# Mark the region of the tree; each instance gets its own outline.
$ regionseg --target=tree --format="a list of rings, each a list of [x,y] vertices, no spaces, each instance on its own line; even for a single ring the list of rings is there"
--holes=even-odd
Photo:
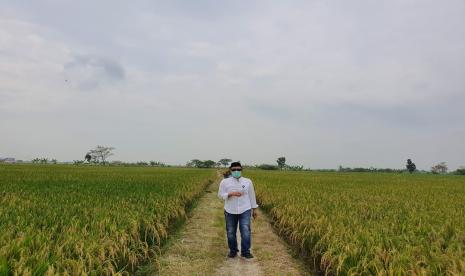
[[[303,168],[303,165],[286,165],[285,168],[287,170],[295,171],[299,171],[303,170],[304,166]]]
[[[454,173],[454,174],[459,175],[465,175],[465,166],[462,166],[458,168]]]
[[[436,165],[431,168],[431,172],[435,174],[444,173],[446,173],[448,169],[446,162],[442,162]]]
[[[231,161],[232,163],[232,159],[224,158],[225,159],[221,159],[217,162],[224,167],[227,167],[228,166]]]
[[[53,164],[57,164],[58,160],[57,162],[57,159],[52,159],[51,162]]]
[[[406,167],[409,172],[412,173],[416,170],[416,166],[415,163],[413,163],[411,159],[407,159],[407,163]]]
[[[206,160],[202,162],[202,167],[205,168],[211,168],[215,166],[216,164],[216,162],[212,160]]]
[[[91,162],[92,158],[93,157],[89,154],[91,153],[87,153],[85,156],[85,160],[89,163]]]
[[[279,168],[282,169],[286,166],[285,161],[286,163],[286,158],[284,157],[279,157],[276,162],[277,162]]]
[[[190,167],[199,167],[199,166],[202,162],[201,160],[197,159],[193,159],[187,163],[187,166]]]
[[[149,164],[150,162],[150,166],[159,167],[166,167],[166,164],[158,161],[150,161]]]
[[[88,153],[88,155],[90,155],[92,160],[95,160],[96,163],[100,162],[104,165],[106,161],[109,156],[113,155],[112,151],[116,148],[112,147],[107,147],[98,145],[95,149],[90,150]]]
[[[275,165],[267,164],[260,164],[262,165],[257,165],[256,167],[263,170],[276,170],[279,168]]]
[[[210,168],[214,167],[217,163],[215,161],[209,160],[202,161],[198,159],[194,159],[187,163],[188,168],[189,167],[204,168]]]

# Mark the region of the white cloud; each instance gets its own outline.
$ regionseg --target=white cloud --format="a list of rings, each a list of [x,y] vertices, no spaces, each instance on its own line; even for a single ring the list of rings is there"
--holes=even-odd
[[[0,34],[0,55],[2,62],[0,62],[0,96],[2,100],[0,103],[0,111],[21,112],[28,112],[40,110],[48,110],[50,107],[60,105],[67,97],[59,90],[63,90],[62,65],[68,58],[70,51],[64,44],[47,40],[40,34],[45,31],[36,25],[20,20],[4,19],[0,19],[0,28],[2,31]]]
[[[361,1],[303,1],[283,2],[255,1],[197,2],[193,5],[182,2],[140,2],[129,5],[107,1],[98,2],[84,1],[75,2],[47,1],[39,3],[9,3],[0,14],[0,121],[11,136],[3,139],[1,150],[22,158],[33,158],[38,147],[60,159],[74,159],[94,144],[110,144],[118,148],[115,158],[131,160],[156,159],[181,164],[191,158],[221,158],[227,155],[245,162],[273,162],[277,155],[286,155],[291,162],[317,167],[335,167],[339,165],[370,165],[399,167],[406,157],[420,156],[425,169],[439,157],[430,148],[441,148],[445,139],[458,151],[443,150],[453,166],[460,165],[460,157],[465,155],[456,137],[464,128],[459,119],[465,115],[460,103],[464,100],[465,80],[462,75],[465,62],[465,3],[451,0],[447,5],[433,1]],[[19,127],[42,130],[41,142],[32,142]],[[239,139],[235,133],[243,133]]]

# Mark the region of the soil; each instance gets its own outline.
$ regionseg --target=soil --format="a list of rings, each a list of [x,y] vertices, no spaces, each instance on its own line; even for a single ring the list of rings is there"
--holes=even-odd
[[[250,275],[310,275],[304,264],[298,259],[292,257],[292,251],[287,245],[273,230],[267,217],[258,210],[258,217],[252,221],[252,240],[251,253],[256,257],[249,260],[239,256],[232,258],[227,257],[228,249],[227,244],[222,201],[217,195],[219,180],[209,186],[204,194],[199,200],[189,219],[177,235],[172,240],[166,250],[160,258],[160,264],[159,275],[239,275],[243,276]],[[238,230],[238,244],[240,247],[240,234]]]

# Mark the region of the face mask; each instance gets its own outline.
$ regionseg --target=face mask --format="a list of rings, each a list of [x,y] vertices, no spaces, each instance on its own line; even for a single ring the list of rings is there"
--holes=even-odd
[[[234,178],[240,178],[241,176],[241,171],[232,171],[231,174]]]

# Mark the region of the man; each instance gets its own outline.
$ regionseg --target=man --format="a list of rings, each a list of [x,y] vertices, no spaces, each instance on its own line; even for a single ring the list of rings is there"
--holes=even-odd
[[[238,223],[241,236],[241,256],[247,259],[253,258],[253,256],[250,252],[251,240],[251,229],[250,222],[251,216],[255,219],[257,215],[256,208],[258,207],[252,182],[250,179],[241,176],[242,168],[241,164],[238,162],[233,162],[230,166],[231,177],[223,179],[220,184],[218,195],[221,198],[225,201],[224,207],[224,211],[229,252],[228,257],[233,258],[237,256],[238,248],[236,236]]]

